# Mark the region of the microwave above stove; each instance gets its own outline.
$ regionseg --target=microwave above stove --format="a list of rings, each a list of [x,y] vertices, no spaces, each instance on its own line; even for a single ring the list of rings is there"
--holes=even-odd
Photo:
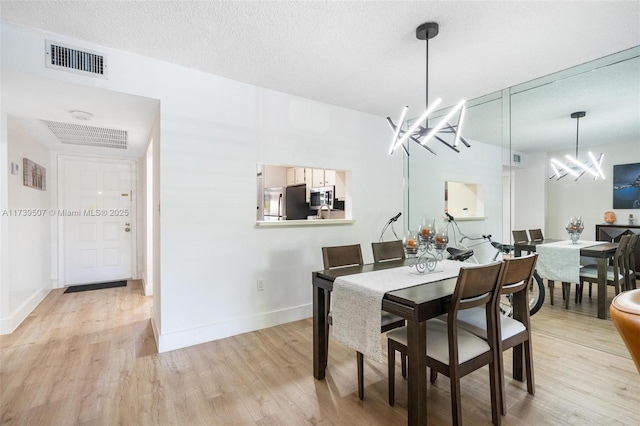
[[[327,205],[330,210],[333,210],[334,206],[335,190],[335,186],[329,186],[325,187],[310,188],[310,210],[318,210]]]

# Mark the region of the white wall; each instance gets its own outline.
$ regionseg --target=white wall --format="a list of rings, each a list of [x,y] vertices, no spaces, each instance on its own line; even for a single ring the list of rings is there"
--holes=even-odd
[[[402,156],[387,156],[389,130],[383,118],[320,103],[129,54],[25,29],[2,23],[2,69],[35,74],[53,80],[69,81],[159,99],[161,103],[158,143],[154,156],[159,166],[160,233],[158,239],[160,272],[154,276],[154,327],[161,352],[307,317],[311,314],[311,272],[322,268],[321,246],[354,243],[362,243],[365,261],[372,261],[370,242],[376,241],[383,224],[403,206]],[[276,164],[299,164],[312,167],[352,171],[349,185],[354,225],[267,229],[255,227],[256,167],[257,162]],[[110,66],[109,80],[96,79],[44,68],[42,56],[45,36],[60,42],[109,53]],[[256,292],[257,278],[264,279],[265,291]]]
[[[19,174],[5,174],[7,181],[7,203],[0,213],[7,219],[3,223],[3,242],[6,237],[7,251],[3,254],[1,296],[2,304],[0,314],[0,334],[10,333],[18,326],[48,293],[52,287],[51,276],[51,225],[54,218],[50,218],[49,211],[52,192],[56,193],[52,178],[51,152],[42,145],[23,129],[18,120],[10,116],[6,118],[7,155],[5,163],[15,163],[19,165]],[[23,158],[27,158],[46,169],[46,192],[23,185]]]
[[[512,195],[513,201],[512,226],[512,230],[517,230],[542,229],[543,235],[548,236],[546,232],[547,198],[546,186],[548,181],[547,168],[548,159],[546,153],[534,153],[530,154],[526,154],[527,162],[527,168],[512,168],[512,175],[513,180],[512,185],[513,191]]]

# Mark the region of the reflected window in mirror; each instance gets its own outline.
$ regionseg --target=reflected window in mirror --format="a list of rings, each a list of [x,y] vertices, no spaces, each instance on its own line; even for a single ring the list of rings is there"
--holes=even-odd
[[[482,186],[474,183],[457,182],[447,181],[445,184],[445,210],[456,219],[471,218],[484,218],[484,200]]]

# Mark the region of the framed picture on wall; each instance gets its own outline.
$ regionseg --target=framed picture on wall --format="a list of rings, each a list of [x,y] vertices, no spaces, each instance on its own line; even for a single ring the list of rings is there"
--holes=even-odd
[[[631,164],[614,165],[613,170],[614,177],[613,180],[613,209],[640,209],[640,163],[633,163]]]
[[[46,190],[46,169],[38,164],[24,157],[23,162],[23,182],[24,186],[30,187],[36,189],[44,191]]]

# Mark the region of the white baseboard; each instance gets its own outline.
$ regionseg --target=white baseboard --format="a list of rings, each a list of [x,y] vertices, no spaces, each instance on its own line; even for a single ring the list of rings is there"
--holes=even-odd
[[[156,347],[158,348],[160,347],[159,342],[159,330],[156,322],[156,318],[154,314],[154,309],[153,304],[150,309],[150,314],[152,329],[154,336],[155,341],[156,343]]]
[[[154,332],[156,336],[158,352],[161,353],[212,341],[236,335],[282,324],[308,318],[312,315],[312,304],[307,304],[294,307],[253,316],[235,319],[205,326],[162,335],[158,334],[154,325]]]
[[[35,293],[24,302],[7,317],[0,319],[0,335],[11,334],[28,316],[49,293],[51,291],[51,287],[42,288]]]

